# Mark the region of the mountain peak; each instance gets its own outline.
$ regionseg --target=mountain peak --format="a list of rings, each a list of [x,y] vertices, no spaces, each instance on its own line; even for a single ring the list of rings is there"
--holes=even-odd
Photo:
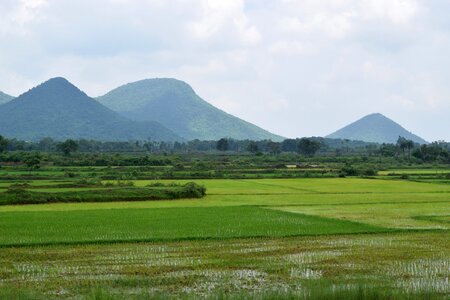
[[[252,139],[256,140],[269,139],[278,141],[284,139],[278,136],[220,110],[198,96],[189,84],[180,80],[169,78],[158,78],[154,79],[147,79],[127,84],[117,88],[96,100],[113,110],[118,112],[131,119],[138,121],[145,121],[154,120],[158,122],[187,139],[214,140],[224,137],[229,137],[237,139]]]
[[[365,117],[382,117],[386,118],[386,116],[381,113],[377,113],[379,112],[375,113],[369,114]]]
[[[49,87],[61,87],[70,88],[74,89],[79,90],[76,86],[66,79],[62,77],[56,77],[48,80],[37,86],[37,88],[42,87],[48,88]]]
[[[374,113],[368,115],[333,133],[327,136],[327,138],[358,140],[367,142],[384,143],[396,143],[399,136],[412,140],[416,143],[424,144],[427,143],[424,139],[408,131],[391,119],[380,113]]]
[[[34,101],[50,103],[60,103],[58,104],[67,103],[71,99],[77,98],[84,100],[88,99],[91,100],[87,95],[73,84],[66,79],[62,77],[56,77],[50,79],[31,89],[16,99],[21,99],[25,101],[30,101],[32,98]]]
[[[47,137],[58,139],[75,138],[80,138],[106,140],[145,140],[149,139],[171,141],[179,139],[178,135],[156,122],[134,122],[107,108],[88,96],[64,78],[56,77],[45,82],[7,103],[0,106],[0,129],[2,134],[9,137],[31,140]]]

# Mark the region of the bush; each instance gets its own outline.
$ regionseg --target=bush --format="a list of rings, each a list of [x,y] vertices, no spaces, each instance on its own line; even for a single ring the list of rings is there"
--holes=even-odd
[[[188,182],[190,183],[185,184],[183,188],[183,192],[185,196],[189,197],[198,198],[205,196],[206,192],[206,187],[202,186],[204,185],[199,185],[193,182]]]
[[[184,185],[179,185],[175,184],[169,185],[162,185],[166,188],[152,188],[126,187],[106,189],[69,192],[35,192],[26,190],[22,188],[10,188],[5,192],[0,194],[0,205],[23,204],[37,204],[63,202],[98,202],[121,201],[135,201],[158,200],[166,200],[188,198],[202,198],[206,193],[206,188],[193,182],[190,182]]]
[[[361,171],[361,174],[365,176],[375,176],[377,175],[377,171],[375,169],[369,168],[367,169],[365,169]]]
[[[76,181],[75,182],[76,185],[83,185],[94,186],[98,186],[102,185],[100,179],[96,178],[83,178]]]
[[[339,172],[339,177],[353,176],[357,176],[358,175],[358,171],[352,165],[348,164],[347,163],[344,167],[343,166]]]

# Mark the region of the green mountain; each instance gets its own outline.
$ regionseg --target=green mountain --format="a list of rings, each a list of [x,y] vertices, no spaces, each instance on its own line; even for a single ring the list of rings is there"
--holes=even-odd
[[[2,104],[8,102],[14,98],[14,97],[11,96],[4,93],[0,91],[0,104]]]
[[[425,144],[428,142],[408,131],[392,120],[379,113],[377,113],[368,115],[345,127],[325,137],[327,138],[357,140],[368,142],[381,143],[396,143],[399,137],[400,136],[420,144]]]
[[[257,140],[270,139],[277,141],[284,139],[252,124],[226,113],[210,104],[199,97],[189,85],[184,82],[173,79],[148,79],[120,86],[103,96],[96,98],[99,102],[115,111],[119,112],[123,115],[137,121],[146,121],[153,120],[160,123],[186,139],[215,140],[225,137]]]
[[[44,137],[50,137],[55,139],[80,138],[116,141],[123,140],[148,139],[170,141],[181,139],[170,130],[155,122],[137,122],[130,120],[103,106],[63,78],[54,78],[36,87],[7,103],[0,105],[0,133],[6,137],[30,140],[37,140]]]

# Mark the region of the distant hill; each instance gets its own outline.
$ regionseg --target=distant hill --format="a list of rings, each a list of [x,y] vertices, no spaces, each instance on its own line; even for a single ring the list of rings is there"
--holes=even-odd
[[[4,93],[0,91],[0,104],[2,104],[8,102],[14,98],[14,97],[11,96]]]
[[[368,115],[345,127],[327,136],[327,138],[357,140],[368,142],[381,143],[396,143],[400,135],[405,138],[420,144],[425,144],[428,142],[408,131],[392,120],[379,113],[378,113]]]
[[[50,137],[56,139],[79,138],[116,141],[123,140],[146,139],[170,141],[181,139],[170,130],[155,122],[137,122],[129,120],[115,112],[103,106],[63,78],[54,78],[36,87],[7,103],[0,105],[0,133],[6,137],[30,140],[37,140],[44,137]]]
[[[184,82],[173,79],[147,79],[122,86],[96,99],[102,104],[136,121],[146,121],[153,120],[160,123],[186,139],[215,140],[225,137],[237,139],[249,139],[256,140],[271,139],[278,142],[283,138],[260,128],[250,123],[233,116],[213,106],[199,97],[189,85]]]

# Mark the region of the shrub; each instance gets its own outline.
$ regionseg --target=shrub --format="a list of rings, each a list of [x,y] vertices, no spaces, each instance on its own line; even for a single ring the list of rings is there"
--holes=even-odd
[[[82,185],[97,186],[102,185],[100,179],[96,178],[83,178],[76,181],[75,182],[76,185]]]
[[[358,171],[352,165],[348,164],[347,163],[344,167],[343,166],[339,172],[339,177],[353,176],[357,176],[358,175]]]
[[[367,176],[375,176],[377,175],[377,171],[375,169],[371,168],[366,168],[368,169],[365,169],[361,171],[362,175]]]

